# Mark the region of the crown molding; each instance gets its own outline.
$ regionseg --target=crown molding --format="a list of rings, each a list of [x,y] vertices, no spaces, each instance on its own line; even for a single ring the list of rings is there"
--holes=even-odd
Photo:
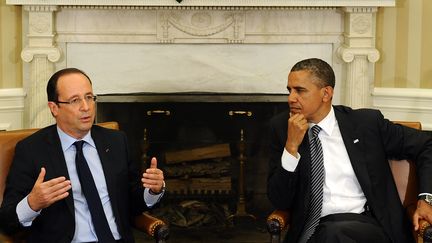
[[[288,7],[293,6],[318,7],[322,6],[329,7],[340,7],[344,6],[369,7],[373,6],[382,7],[395,7],[395,0],[121,0],[123,1],[115,0],[95,0],[91,1],[85,0],[6,0],[6,3],[12,5],[52,5],[69,6],[67,5],[76,6],[152,6],[156,7],[165,6],[224,6],[253,7]]]

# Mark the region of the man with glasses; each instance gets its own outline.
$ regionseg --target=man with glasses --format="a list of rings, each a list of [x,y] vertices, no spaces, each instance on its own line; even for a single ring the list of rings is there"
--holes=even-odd
[[[127,140],[124,132],[107,129],[94,125],[96,100],[90,79],[83,71],[73,68],[66,68],[55,73],[50,79],[47,86],[48,106],[57,123],[42,129],[17,144],[15,155],[7,180],[3,203],[0,210],[1,226],[11,229],[25,227],[30,229],[29,242],[134,242],[130,222],[132,217],[157,203],[163,195],[165,183],[163,173],[157,166],[157,161],[153,157],[150,167],[140,177],[137,165],[129,159]]]

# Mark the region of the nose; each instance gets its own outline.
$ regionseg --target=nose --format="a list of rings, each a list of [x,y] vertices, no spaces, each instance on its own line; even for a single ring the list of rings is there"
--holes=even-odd
[[[89,108],[90,107],[88,101],[85,100],[87,99],[81,99],[81,106],[80,108],[85,111],[87,111]]]
[[[288,96],[288,102],[291,103],[296,102],[297,100],[297,96],[295,92],[290,92],[290,94]]]

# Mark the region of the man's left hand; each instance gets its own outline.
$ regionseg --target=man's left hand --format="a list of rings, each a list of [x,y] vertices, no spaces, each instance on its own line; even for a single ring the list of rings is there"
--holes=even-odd
[[[144,187],[150,189],[152,193],[157,194],[161,193],[164,183],[164,178],[163,171],[157,168],[157,160],[154,156],[151,160],[151,163],[150,168],[146,169],[146,170],[143,174],[141,181],[142,181]]]
[[[432,223],[432,206],[423,200],[418,200],[417,204],[417,208],[413,216],[413,222],[415,231],[419,230],[419,221],[422,219],[428,221],[431,225]]]

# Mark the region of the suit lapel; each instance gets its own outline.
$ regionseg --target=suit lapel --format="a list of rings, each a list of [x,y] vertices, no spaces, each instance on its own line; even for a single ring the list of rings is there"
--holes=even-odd
[[[349,157],[354,171],[359,182],[365,195],[370,195],[371,191],[371,183],[368,171],[366,158],[365,156],[367,152],[365,148],[366,139],[356,125],[356,123],[349,119],[349,117],[344,113],[339,112],[337,109],[334,109],[336,118],[339,126],[340,131]]]
[[[54,168],[54,175],[59,176],[65,176],[69,181],[70,177],[67,168],[66,163],[61,145],[60,139],[57,132],[56,126],[55,125],[49,128],[48,133],[46,139],[48,146],[49,153],[53,168]],[[74,210],[72,190],[69,190],[69,196],[65,200],[68,208],[72,215],[74,215]]]

